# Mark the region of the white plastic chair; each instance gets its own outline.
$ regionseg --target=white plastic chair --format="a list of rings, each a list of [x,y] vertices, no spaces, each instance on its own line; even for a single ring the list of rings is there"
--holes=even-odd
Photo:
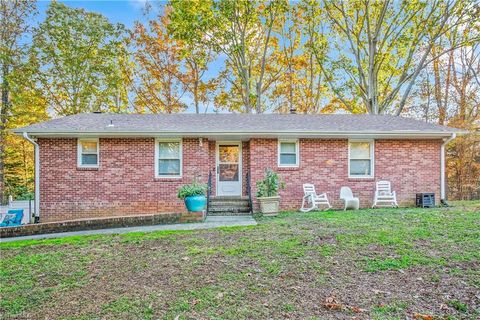
[[[304,198],[303,196],[302,202],[302,206],[299,210],[303,212],[308,212],[318,208],[322,205],[326,205],[330,210],[331,206],[326,193],[324,193],[317,195],[315,190],[315,186],[312,184],[303,184]],[[307,204],[310,204],[310,206],[306,207]]]
[[[352,190],[348,187],[344,186],[345,187],[341,187],[340,194],[340,199],[344,200],[345,204],[344,210],[351,209],[358,210],[359,208],[359,198],[353,196]]]
[[[376,188],[375,192],[374,201],[372,207],[373,208],[379,205],[390,205],[394,207],[398,207],[395,191],[391,192],[391,183],[388,181],[378,181],[376,184]]]

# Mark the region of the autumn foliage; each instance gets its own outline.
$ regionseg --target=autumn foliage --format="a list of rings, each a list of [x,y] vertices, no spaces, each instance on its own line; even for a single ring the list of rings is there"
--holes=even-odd
[[[166,3],[148,5],[145,16],[130,29],[109,21],[105,16],[52,1],[43,20],[35,24],[36,4],[29,0],[0,0],[1,26],[0,61],[1,85],[0,134],[0,201],[5,201],[6,196],[28,197],[33,191],[33,147],[7,130],[55,117],[92,111],[156,113],[195,112],[272,112],[287,113],[294,109],[299,113],[362,113],[403,115],[464,129],[466,134],[451,142],[447,147],[449,192],[452,199],[479,198],[480,170],[479,107],[480,99],[480,9],[476,1],[353,1],[219,0],[172,0]]]

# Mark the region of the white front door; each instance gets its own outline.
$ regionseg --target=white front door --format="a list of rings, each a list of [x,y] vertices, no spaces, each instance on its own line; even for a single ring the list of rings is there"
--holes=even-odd
[[[241,166],[242,162],[242,157],[241,142],[218,142],[217,145],[217,194],[219,196],[241,196],[242,192],[242,170]]]

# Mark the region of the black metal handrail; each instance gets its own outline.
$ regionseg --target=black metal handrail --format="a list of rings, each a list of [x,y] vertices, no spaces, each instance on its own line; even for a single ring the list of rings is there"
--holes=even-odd
[[[252,196],[251,193],[251,178],[250,173],[248,170],[246,173],[246,191],[248,198],[249,205],[250,207],[250,211],[253,212]]]
[[[208,215],[210,206],[210,201],[212,185],[212,174],[211,169],[209,172],[207,188],[207,205],[206,212]]]

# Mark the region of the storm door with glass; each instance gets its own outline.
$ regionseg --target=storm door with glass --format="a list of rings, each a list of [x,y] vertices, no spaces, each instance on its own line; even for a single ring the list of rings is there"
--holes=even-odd
[[[241,196],[242,184],[241,178],[242,176],[241,159],[241,143],[217,143],[217,196]]]

